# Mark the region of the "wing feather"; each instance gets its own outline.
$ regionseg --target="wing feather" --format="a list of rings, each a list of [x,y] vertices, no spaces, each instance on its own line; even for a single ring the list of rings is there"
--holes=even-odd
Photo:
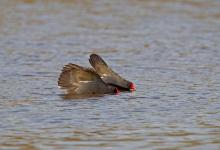
[[[107,64],[99,55],[95,54],[91,54],[90,57],[89,61],[91,65],[97,72],[101,77],[104,82],[108,84],[114,85],[118,87],[124,88],[128,90],[129,88],[129,84],[130,86],[131,82],[126,80],[119,75],[110,68]]]

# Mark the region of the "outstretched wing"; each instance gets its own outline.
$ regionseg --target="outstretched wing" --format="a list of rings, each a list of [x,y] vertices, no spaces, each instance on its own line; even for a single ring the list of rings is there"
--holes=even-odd
[[[126,80],[112,70],[107,64],[99,55],[95,54],[91,54],[90,57],[89,61],[92,66],[97,72],[101,77],[104,82],[108,84],[114,85],[129,90],[129,85],[130,87],[131,82]]]
[[[107,85],[103,82],[99,75],[91,68],[87,68],[79,66],[75,64],[69,64],[65,66],[64,66],[58,80],[58,86],[59,86],[64,89],[66,89],[70,92],[78,94],[98,94],[105,93],[109,89]]]

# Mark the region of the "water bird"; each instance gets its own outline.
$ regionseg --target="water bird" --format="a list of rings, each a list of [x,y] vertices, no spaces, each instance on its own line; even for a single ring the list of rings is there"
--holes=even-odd
[[[63,89],[66,89],[68,94],[69,93],[72,95],[85,95],[106,94],[118,94],[120,90],[121,91],[132,91],[136,90],[135,84],[123,78],[113,71],[107,64],[99,55],[95,54],[91,54],[89,60],[89,61],[93,68],[89,68],[70,63],[64,66],[60,74],[58,81],[58,86]]]

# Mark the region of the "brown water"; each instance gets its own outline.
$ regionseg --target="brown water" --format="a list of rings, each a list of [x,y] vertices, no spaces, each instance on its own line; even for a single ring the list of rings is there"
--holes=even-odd
[[[128,150],[143,149],[220,150],[220,1],[216,0],[145,0],[110,0],[85,1],[75,0],[20,0],[14,1],[0,0],[0,119],[0,149],[38,150],[61,149],[121,149]],[[137,84],[137,91],[132,93],[122,93],[118,95],[107,95],[103,97],[93,97],[86,99],[69,100],[63,99],[63,93],[57,86],[57,81],[61,68],[66,64],[70,62],[90,67],[88,57],[93,52],[98,52],[117,72]]]

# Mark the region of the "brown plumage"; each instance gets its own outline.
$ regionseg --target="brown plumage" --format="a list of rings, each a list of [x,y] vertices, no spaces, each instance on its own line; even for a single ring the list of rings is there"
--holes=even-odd
[[[92,94],[101,94],[114,93],[118,91],[116,87],[109,85],[103,82],[99,75],[91,68],[87,68],[73,64],[69,64],[65,66],[64,66],[58,80],[58,86],[59,86],[64,89],[66,89],[68,93],[73,94],[79,95]]]
[[[112,85],[119,88],[119,90],[131,90],[131,91],[135,90],[135,85],[131,82],[127,80],[126,80],[112,70],[107,64],[99,55],[95,54],[91,54],[90,57],[89,61],[92,66],[96,71],[104,82],[110,85]]]

